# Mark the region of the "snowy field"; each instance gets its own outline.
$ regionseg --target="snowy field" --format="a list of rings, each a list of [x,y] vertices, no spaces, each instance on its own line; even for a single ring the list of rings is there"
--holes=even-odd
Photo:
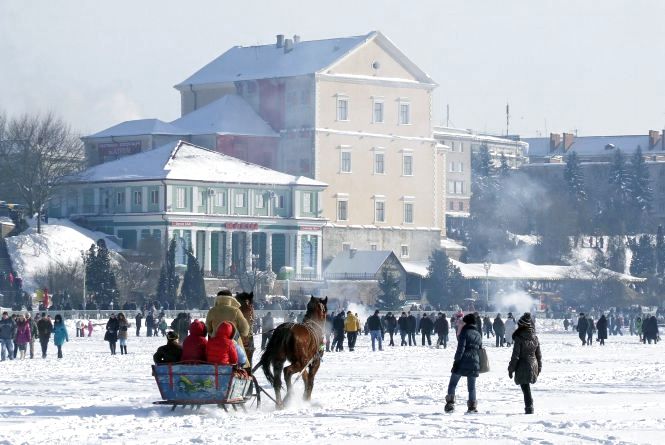
[[[316,380],[311,405],[294,399],[295,406],[277,412],[268,400],[258,411],[226,413],[215,407],[202,407],[200,412],[152,405],[160,396],[150,370],[152,352],[163,342],[161,338],[129,337],[129,356],[111,356],[99,330],[90,338],[76,338],[70,328],[70,342],[64,345],[64,359],[55,359],[55,347],[51,344],[48,358],[0,363],[0,444],[70,443],[149,444],[217,443],[379,444],[396,443],[490,443],[520,443],[565,444],[588,443],[619,444],[665,443],[665,345],[640,345],[635,336],[611,337],[606,346],[582,347],[574,334],[562,332],[548,321],[538,321],[544,359],[542,376],[534,388],[536,415],[524,416],[521,390],[506,376],[510,350],[489,348],[492,371],[478,378],[478,414],[466,415],[466,381],[459,382],[457,411],[448,415],[442,412],[454,348],[442,349],[396,347],[372,354],[367,336],[360,337],[355,352],[327,353]],[[299,395],[302,391],[302,380],[295,384]]]

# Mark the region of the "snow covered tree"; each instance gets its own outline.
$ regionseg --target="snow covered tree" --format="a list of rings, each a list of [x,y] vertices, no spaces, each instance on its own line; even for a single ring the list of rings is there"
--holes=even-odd
[[[616,149],[609,173],[609,182],[612,188],[608,209],[606,213],[607,220],[605,221],[609,229],[616,234],[621,234],[625,232],[626,224],[626,218],[628,214],[631,200],[631,188],[634,182],[631,174],[626,167],[625,158],[620,149]]]
[[[183,279],[183,283],[181,289],[181,298],[189,309],[197,308],[200,309],[207,309],[209,306],[206,295],[205,286],[203,276],[203,272],[196,257],[193,254],[191,250],[186,251],[187,259],[187,269]]]
[[[167,303],[169,307],[175,309],[177,294],[179,283],[179,277],[176,272],[175,264],[176,240],[175,237],[171,239],[166,255],[164,263],[161,269],[157,289],[157,298],[161,301]]]
[[[626,258],[625,253],[625,246],[623,240],[623,236],[613,236],[608,238],[608,246],[607,253],[608,259],[607,263],[609,269],[620,273],[624,273],[625,271]]]
[[[665,235],[663,232],[663,228],[660,224],[657,229],[656,242],[656,251],[657,273],[660,277],[661,276],[665,275]]]
[[[504,153],[502,153],[500,159],[500,163],[498,171],[499,177],[504,178],[509,176],[511,171],[511,168],[506,157]]]
[[[650,185],[649,176],[649,172],[644,159],[641,149],[639,145],[631,160],[630,179],[631,177],[630,194],[631,205],[634,209],[636,218],[633,219],[635,228],[639,230],[641,220],[643,216],[651,211],[652,207],[653,194]]]
[[[587,220],[586,215],[586,206],[587,196],[584,183],[584,176],[581,168],[579,158],[574,150],[567,156],[564,172],[564,179],[567,186],[569,199],[571,204],[571,208],[576,212],[577,222],[575,229],[576,234],[580,233],[583,229]]]
[[[389,310],[393,310],[399,306],[401,293],[400,285],[400,281],[397,277],[396,273],[387,268],[383,268],[378,284],[379,290],[379,297],[377,303],[380,309]]]
[[[109,251],[104,240],[100,238],[95,245],[94,243],[88,251],[86,257],[86,290],[88,294],[94,294],[94,301],[99,308],[109,307],[112,302],[117,305],[118,292],[115,274],[112,267]]]
[[[629,243],[632,253],[633,254],[630,266],[630,274],[637,276],[644,277],[655,274],[655,262],[654,249],[650,235],[644,234],[638,240],[632,239]]]
[[[435,249],[429,257],[428,274],[425,280],[425,287],[427,291],[427,300],[434,306],[440,309],[448,308],[451,304],[460,302],[467,296],[466,287],[462,276],[460,270],[449,261],[449,258],[444,251],[440,249]]]

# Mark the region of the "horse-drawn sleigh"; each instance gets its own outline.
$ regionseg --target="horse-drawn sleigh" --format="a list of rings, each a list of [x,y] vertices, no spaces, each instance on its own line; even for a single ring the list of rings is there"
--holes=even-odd
[[[278,409],[282,409],[290,394],[293,375],[298,374],[302,377],[305,384],[304,400],[310,400],[315,376],[320,365],[323,352],[324,328],[327,309],[327,298],[321,299],[312,296],[307,306],[307,311],[302,323],[283,323],[275,328],[259,362],[251,369],[251,373],[236,369],[234,365],[221,365],[202,362],[196,363],[176,363],[153,365],[153,372],[163,400],[155,402],[155,404],[171,405],[173,411],[180,404],[183,408],[188,405],[193,409],[205,404],[215,404],[227,410],[229,405],[235,410],[239,405],[244,411],[246,402],[255,402],[259,408],[262,393],[275,402]],[[241,304],[240,309],[251,327],[254,317],[252,294],[239,294],[235,297]],[[274,398],[260,386],[253,372],[261,367],[268,381],[276,392]],[[250,338],[243,339],[249,362],[251,367],[254,348],[250,330]],[[283,370],[288,392],[283,401],[281,397],[281,374]],[[286,360],[291,363],[284,368]]]

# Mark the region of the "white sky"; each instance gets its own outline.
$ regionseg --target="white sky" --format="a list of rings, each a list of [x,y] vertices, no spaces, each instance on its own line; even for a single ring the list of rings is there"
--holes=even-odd
[[[646,134],[648,130],[665,127],[665,2],[641,0],[476,0],[472,1],[424,0],[350,0],[214,1],[121,0],[107,1],[65,0],[54,1],[0,0],[0,109],[11,114],[54,110],[84,134],[99,131],[123,120],[146,117],[170,120],[179,117],[179,97],[173,86],[232,46],[274,43],[274,34],[300,34],[304,40],[364,34],[372,30],[380,30],[438,82],[434,104],[434,123],[444,122],[447,103],[451,107],[451,125],[505,134],[505,103],[509,101],[512,115],[511,132],[533,137],[540,133],[578,130],[579,134]]]

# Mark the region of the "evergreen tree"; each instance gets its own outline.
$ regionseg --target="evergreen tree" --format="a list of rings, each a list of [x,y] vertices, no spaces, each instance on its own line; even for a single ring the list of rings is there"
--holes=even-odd
[[[567,157],[566,162],[566,166],[564,170],[564,178],[568,188],[568,193],[574,206],[578,206],[586,202],[587,198],[584,182],[584,176],[580,166],[579,158],[574,150]]]
[[[428,273],[425,279],[425,286],[427,293],[427,300],[436,307],[440,307],[444,306],[448,298],[448,290],[447,285],[448,277],[449,259],[445,252],[441,249],[435,249],[429,257]]]
[[[179,284],[179,276],[176,274],[175,263],[176,240],[174,236],[171,240],[168,247],[165,260],[160,272],[160,276],[157,289],[157,298],[161,301],[167,303],[170,308],[175,309],[177,301],[177,292]]]
[[[626,224],[625,224],[631,198],[631,188],[633,181],[630,173],[626,167],[625,158],[621,150],[616,149],[609,173],[609,182],[612,187],[610,200],[606,214],[607,220],[606,222],[608,227],[613,233],[620,234],[625,233]]]
[[[112,302],[117,305],[118,292],[115,275],[112,269],[109,251],[104,240],[100,238],[96,244],[92,244],[86,255],[86,292],[89,294],[94,294],[95,303],[101,308],[105,308]]]
[[[381,273],[381,276],[378,282],[380,293],[377,303],[380,309],[389,310],[393,310],[399,306],[400,302],[401,289],[400,288],[400,280],[398,279],[396,274],[387,268],[384,268]]]
[[[502,153],[500,158],[499,175],[502,178],[508,177],[510,175],[511,169],[506,157],[504,153]]]
[[[625,271],[626,258],[625,253],[625,246],[623,242],[623,236],[612,236],[614,237],[609,237],[608,244],[607,254],[608,258],[608,268],[613,271],[620,273],[624,273]]]
[[[650,212],[652,208],[652,201],[653,197],[649,179],[649,172],[644,159],[641,148],[639,145],[631,160],[630,179],[631,177],[630,192],[630,201],[634,209],[637,213],[636,228],[639,229],[639,224],[642,215]]]
[[[656,251],[657,273],[660,277],[661,276],[665,275],[665,235],[663,232],[663,228],[660,224],[657,229],[656,242]]]
[[[499,250],[505,243],[506,234],[501,224],[497,224],[495,210],[498,184],[487,146],[482,146],[478,152],[472,154],[472,177],[470,205],[470,216],[466,240],[467,248],[467,256],[470,261],[480,261],[489,255],[490,250]]]
[[[201,309],[207,309],[209,306],[206,296],[205,286],[203,276],[203,272],[196,257],[193,254],[191,250],[186,252],[187,258],[187,270],[184,276],[181,292],[182,299],[185,303],[188,309],[196,308]]]
[[[639,240],[632,239],[629,245],[633,254],[630,267],[631,274],[636,276],[645,277],[654,274],[656,265],[653,246],[649,235],[645,234],[639,237]]]

